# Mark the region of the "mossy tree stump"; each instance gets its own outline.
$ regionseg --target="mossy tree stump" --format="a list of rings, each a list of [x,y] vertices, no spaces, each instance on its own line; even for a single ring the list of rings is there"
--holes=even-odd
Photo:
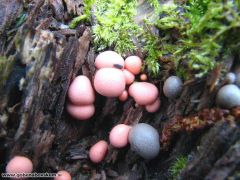
[[[213,108],[215,95],[221,84],[215,85],[220,77],[221,66],[217,67],[206,77],[186,82],[181,97],[175,100],[169,100],[161,94],[161,108],[157,113],[149,114],[141,107],[135,105],[134,101],[130,98],[124,103],[114,99],[104,98],[98,94],[96,104],[96,114],[88,121],[81,122],[75,120],[68,115],[64,108],[67,90],[73,78],[79,74],[84,74],[92,80],[95,72],[94,61],[96,54],[92,42],[91,25],[87,23],[79,25],[76,29],[63,29],[61,25],[70,21],[73,16],[82,14],[82,1],[53,0],[47,1],[42,0],[28,1],[10,0],[6,1],[0,0],[0,75],[0,168],[3,173],[9,159],[16,155],[23,155],[29,157],[33,162],[35,172],[56,172],[62,169],[69,171],[75,179],[172,179],[170,168],[179,156],[187,157],[186,164],[179,175],[180,179],[213,179],[240,178],[240,146],[239,107],[229,111]],[[91,145],[101,139],[108,139],[109,132],[113,126],[119,123],[134,124],[140,122],[145,122],[154,126],[161,135],[161,152],[157,158],[149,162],[145,161],[131,151],[129,147],[118,149],[111,147],[104,162],[98,165],[92,164],[88,158],[88,151]],[[238,65],[239,58],[237,55],[228,61],[229,69]],[[155,82],[161,92],[163,81],[157,80]]]

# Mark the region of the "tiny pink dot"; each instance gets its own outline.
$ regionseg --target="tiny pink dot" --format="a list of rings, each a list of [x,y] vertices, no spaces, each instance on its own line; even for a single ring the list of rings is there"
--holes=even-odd
[[[140,77],[141,82],[142,81],[146,81],[147,79],[147,75],[145,74],[141,74]]]

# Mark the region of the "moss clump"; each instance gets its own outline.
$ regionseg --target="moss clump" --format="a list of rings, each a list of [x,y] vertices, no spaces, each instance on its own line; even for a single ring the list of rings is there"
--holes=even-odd
[[[81,15],[77,17],[76,17],[70,22],[69,27],[73,29],[74,28],[76,28],[79,23],[83,21],[90,21],[91,15],[91,7],[94,5],[95,1],[96,0],[83,0],[84,9],[83,11],[83,15]]]
[[[185,4],[180,6],[177,4],[166,4],[161,7],[160,14],[160,18],[153,23],[158,28],[161,33],[160,36],[162,44],[160,49],[161,53],[159,54],[166,54],[170,53],[172,55],[177,67],[177,73],[182,76],[188,78],[192,75],[196,77],[201,77],[214,68],[217,62],[221,60],[221,55],[230,52],[234,49],[239,48],[240,19],[239,10],[234,2],[235,1],[227,2],[229,1],[224,2],[216,0],[214,1],[206,0],[202,1],[198,0],[190,0]],[[182,65],[187,63],[187,68]]]
[[[97,18],[98,23],[93,27],[94,41],[95,45],[99,51],[110,47],[122,55],[124,55],[127,53],[133,53],[137,49],[136,42],[142,42],[143,45],[140,47],[146,53],[145,64],[150,73],[155,76],[159,73],[160,67],[158,60],[160,56],[160,53],[158,45],[159,43],[159,39],[149,31],[147,29],[140,26],[134,22],[134,18],[137,12],[137,0],[103,0],[101,1],[97,1],[96,4],[97,9],[95,14]],[[160,5],[157,0],[149,0],[150,5],[155,8],[155,15],[159,13]]]
[[[129,52],[133,52],[138,48],[142,49],[146,55],[144,63],[151,74],[155,76],[159,74],[161,68],[159,64],[161,59],[166,55],[171,57],[175,64],[177,74],[187,79],[193,77],[201,77],[214,68],[216,64],[222,60],[222,54],[230,53],[235,49],[240,48],[240,5],[238,1],[204,0],[195,0],[181,1],[181,4],[175,3],[159,4],[158,0],[147,0],[154,8],[154,15],[146,21],[142,28],[134,22],[138,0],[84,0],[85,4],[85,14],[81,17],[77,17],[81,20],[86,18],[90,20],[90,10],[93,3],[97,9],[93,12],[98,22],[93,27],[94,44],[97,50],[101,51],[107,48],[111,48],[123,55]],[[152,33],[152,27],[156,27],[159,31],[158,35]],[[136,42],[141,42],[140,46],[136,47]]]
[[[179,176],[181,172],[186,166],[187,162],[187,158],[183,156],[179,156],[181,157],[176,158],[176,160],[169,169],[170,174],[171,178],[171,179],[176,180]]]
[[[96,0],[96,11],[95,15],[98,23],[93,27],[94,41],[95,45],[98,50],[102,50],[108,48],[106,47],[111,47],[115,49],[118,53],[123,54],[129,52],[133,52],[136,48],[136,47],[133,41],[133,37],[135,37],[141,32],[141,28],[135,24],[133,19],[136,14],[136,10],[137,2],[136,0]]]

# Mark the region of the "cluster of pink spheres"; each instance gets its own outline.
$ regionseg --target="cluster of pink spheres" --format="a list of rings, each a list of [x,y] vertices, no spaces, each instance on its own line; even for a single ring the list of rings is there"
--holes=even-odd
[[[147,111],[152,113],[157,111],[159,109],[160,105],[159,93],[157,88],[154,84],[146,82],[135,82],[135,76],[141,73],[142,61],[138,56],[128,56],[125,60],[117,53],[113,51],[105,51],[98,55],[95,60],[95,65],[97,69],[93,81],[93,87],[89,78],[83,75],[78,76],[74,79],[69,88],[68,93],[69,102],[68,102],[66,107],[69,114],[73,117],[80,120],[85,120],[90,118],[94,115],[95,109],[93,104],[95,100],[95,91],[101,95],[107,97],[118,97],[120,101],[126,101],[129,95],[133,98],[138,105],[144,106]],[[120,124],[115,126],[110,133],[109,138],[110,143],[113,147],[122,148],[128,144],[128,136],[131,126]],[[101,162],[104,158],[108,149],[108,143],[102,139],[90,148],[89,156],[92,162],[97,163]],[[148,79],[145,73],[140,75],[140,80],[145,81]]]
[[[32,173],[33,171],[33,165],[32,161],[28,158],[23,156],[15,156],[9,161],[6,167],[6,173]],[[70,174],[67,171],[63,170],[62,170],[57,172],[57,176],[53,179],[56,180],[70,180],[72,179]],[[26,178],[22,178],[20,179],[24,179]]]
[[[141,71],[142,61],[138,56],[131,56],[124,60],[120,55],[113,51],[106,51],[101,53],[96,57],[95,64],[97,71],[94,78],[93,86],[88,77],[81,75],[75,78],[69,87],[68,94],[69,101],[66,106],[68,113],[73,117],[80,120],[86,120],[90,118],[94,115],[95,111],[94,100],[95,102],[95,91],[104,96],[109,97],[118,97],[120,101],[126,101],[129,95],[133,98],[138,105],[143,105],[148,112],[156,112],[160,106],[160,102],[158,90],[154,84],[146,82],[134,82],[135,78]],[[123,124],[116,125],[111,131],[109,135],[109,141],[112,146],[116,148],[122,148],[128,145],[129,141],[133,150],[134,150],[145,159],[151,159],[158,155],[159,149],[159,136],[156,130],[148,124],[141,123],[133,127]],[[33,165],[31,160],[23,156],[16,156],[8,162],[6,169],[6,173],[31,173],[33,170]],[[166,97],[173,99],[179,96],[182,90],[183,85],[181,79],[176,76],[170,76],[164,83],[163,91]],[[108,142],[101,140],[90,148],[89,155],[90,160],[95,163],[100,163],[105,157],[108,150]],[[58,176],[53,179],[57,180],[71,180],[71,176],[67,171],[63,170],[58,172]],[[144,81],[148,80],[146,74],[140,74],[140,80]]]
[[[101,95],[107,97],[118,97],[120,101],[126,101],[129,95],[135,100],[137,104],[144,106],[147,111],[152,113],[157,111],[160,106],[160,100],[158,96],[159,95],[157,87],[154,84],[146,82],[135,82],[135,75],[138,75],[141,71],[142,64],[142,60],[137,56],[128,56],[125,60],[117,53],[113,51],[106,51],[101,53],[97,56],[95,60],[95,64],[97,71],[94,77],[93,82],[93,87],[89,78],[83,75],[78,76],[74,79],[69,88],[68,93],[69,102],[67,103],[66,108],[69,114],[73,117],[80,120],[85,120],[90,118],[94,115],[95,109],[94,105],[95,97],[95,91]],[[146,74],[141,74],[139,78],[143,81],[147,80]]]

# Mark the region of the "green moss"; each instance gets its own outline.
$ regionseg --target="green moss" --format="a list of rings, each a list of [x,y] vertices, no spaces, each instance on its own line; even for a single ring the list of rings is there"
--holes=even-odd
[[[233,48],[233,45],[239,47],[239,38],[238,34],[240,33],[240,16],[238,11],[235,10],[236,6],[233,2],[211,1],[207,0],[203,1],[195,0],[190,0],[180,8],[180,6],[176,4],[167,4],[162,6],[160,12],[160,19],[155,21],[155,26],[158,27],[161,33],[160,38],[163,39],[160,51],[167,53],[172,53],[177,69],[177,74],[180,74],[184,77],[190,77],[188,72],[190,72],[197,77],[201,77],[214,68],[217,62],[221,60],[220,55],[225,53]],[[187,62],[188,67],[182,66],[183,62]],[[178,37],[174,40],[173,34]],[[232,39],[233,35],[236,39]]]
[[[141,28],[135,24],[133,19],[136,13],[136,9],[137,1],[135,0],[96,0],[96,13],[95,13],[98,23],[93,27],[94,41],[95,45],[99,51],[111,47],[115,49],[118,53],[123,54],[129,52],[133,52],[136,48],[133,41],[132,37],[136,37],[140,32]]]
[[[159,0],[147,0],[149,3],[154,9],[156,14],[159,13],[160,9],[160,7]]]
[[[144,34],[142,38],[145,40],[145,44],[143,48],[143,49],[147,54],[145,58],[144,64],[147,68],[148,72],[154,77],[155,77],[159,74],[160,68],[159,59],[162,54],[161,55],[160,47],[161,43],[158,38],[156,38],[154,34],[150,33],[150,30],[149,32]]]
[[[169,169],[171,179],[176,180],[179,176],[181,172],[186,166],[187,162],[187,158],[182,156],[181,156],[179,157],[178,157],[174,163],[173,163]]]
[[[69,27],[73,29],[77,27],[77,25],[84,21],[90,21],[91,15],[91,9],[95,2],[95,0],[83,0],[84,9],[83,11],[83,15],[79,15],[81,16],[76,17],[70,22]]]
[[[187,7],[186,5],[187,13],[188,14],[186,14],[192,24],[192,28],[193,27],[199,22],[202,17],[206,12],[208,10],[208,6],[211,1],[212,0],[189,0]]]
[[[74,28],[81,21],[86,20],[90,20],[92,4],[94,4],[96,8],[94,12],[97,22],[93,27],[94,45],[97,51],[101,51],[108,48],[113,49],[122,55],[129,53],[133,53],[137,49],[143,50],[146,55],[144,63],[147,69],[153,76],[157,76],[161,72],[160,59],[166,55],[171,55],[176,67],[176,73],[186,79],[193,77],[201,77],[205,75],[223,60],[222,55],[231,52],[240,48],[240,5],[239,1],[206,0],[195,0],[181,1],[181,4],[175,3],[159,4],[158,0],[147,0],[154,8],[155,14],[145,22],[142,28],[134,22],[138,0],[84,0],[84,15],[78,17],[71,22],[70,27]],[[153,26],[159,30],[159,35],[153,34],[152,29]],[[136,42],[140,42],[140,46],[136,47]]]

